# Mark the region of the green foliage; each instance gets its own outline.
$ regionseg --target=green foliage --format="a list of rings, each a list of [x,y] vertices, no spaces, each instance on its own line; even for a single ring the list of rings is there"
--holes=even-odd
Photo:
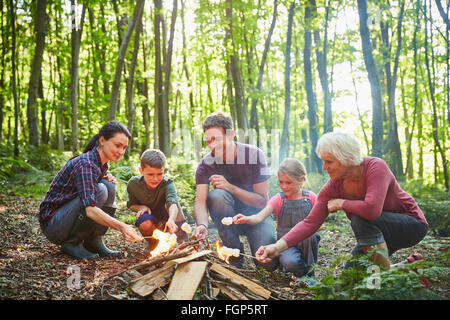
[[[166,174],[170,176],[174,182],[181,207],[182,206],[185,215],[189,222],[193,222],[193,208],[195,197],[196,190],[195,175],[195,170],[197,165],[194,161],[187,162],[184,158],[173,157],[168,160]]]
[[[387,271],[381,270],[381,268],[371,263],[368,259],[369,254],[352,260],[357,266],[343,270],[337,277],[332,276],[335,267],[350,259],[348,256],[340,256],[335,259],[330,267],[326,267],[318,265],[316,268],[321,268],[326,272],[326,276],[313,287],[306,289],[315,293],[315,300],[394,300],[445,299],[422,286],[421,282],[421,278],[425,278],[430,281],[449,281],[450,268],[446,267],[438,266],[430,262],[420,261],[398,267],[394,267]]]
[[[429,224],[431,229],[435,230],[440,236],[450,236],[450,204],[448,192],[438,186],[434,185],[426,184],[424,180],[419,179],[410,181],[403,186],[404,189],[415,198],[418,204],[425,216]]]
[[[53,178],[54,174],[53,169],[57,167],[62,162],[64,157],[62,153],[50,149],[46,147],[38,147],[26,146],[19,151],[20,159],[14,159],[12,155],[12,149],[8,146],[0,145],[0,176],[0,192],[5,193],[10,193],[38,198],[43,196],[47,190],[49,185]]]

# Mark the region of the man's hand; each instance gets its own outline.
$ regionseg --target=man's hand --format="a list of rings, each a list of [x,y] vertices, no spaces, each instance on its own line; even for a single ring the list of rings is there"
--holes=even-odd
[[[342,208],[342,207],[345,200],[343,199],[331,199],[330,201],[329,199],[327,206],[329,214],[330,213],[336,212],[343,209]]]
[[[203,224],[199,225],[194,229],[192,233],[192,237],[196,239],[206,239],[208,236],[208,230]]]
[[[214,186],[212,187],[223,189],[229,192],[232,189],[233,185],[228,182],[222,175],[211,175],[209,179],[210,183]]]

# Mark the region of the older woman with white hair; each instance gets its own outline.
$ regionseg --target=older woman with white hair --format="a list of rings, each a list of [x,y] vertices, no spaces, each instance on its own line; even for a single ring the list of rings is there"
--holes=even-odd
[[[425,236],[428,230],[428,224],[422,212],[413,198],[401,188],[387,165],[382,159],[374,157],[361,157],[358,141],[352,136],[342,133],[327,133],[320,138],[315,152],[323,161],[323,170],[328,172],[330,178],[320,191],[314,206],[308,216],[294,227],[274,244],[260,247],[255,256],[260,262],[266,262],[277,256],[282,252],[314,234],[324,222],[328,214],[343,210],[351,221],[351,225],[358,245],[352,251],[353,255],[372,253],[370,260],[379,264],[385,269],[390,269],[389,256],[399,249],[411,247],[420,242]],[[346,267],[352,266],[348,262]]]

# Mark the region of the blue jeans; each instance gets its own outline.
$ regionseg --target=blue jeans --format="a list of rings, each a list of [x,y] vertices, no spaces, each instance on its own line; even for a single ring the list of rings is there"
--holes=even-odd
[[[319,242],[321,238],[318,232],[309,237],[311,242],[312,260],[310,265],[306,258],[306,254],[300,250],[298,246],[291,247],[281,253],[279,257],[279,261],[282,269],[285,272],[290,272],[299,277],[309,274],[314,277],[314,272],[310,272],[311,266],[317,262],[318,256]]]
[[[222,189],[217,188],[209,192],[207,199],[207,206],[211,217],[217,229],[224,246],[232,248],[239,248],[243,253],[243,245],[238,237],[241,235],[246,235],[253,257],[260,246],[276,243],[276,239],[275,228],[273,222],[273,218],[270,216],[261,223],[255,226],[244,224],[237,225],[233,224],[228,226],[222,224],[221,220],[225,217],[231,217],[239,213],[246,215],[251,215],[260,211],[261,209],[250,207],[241,202],[228,192]],[[254,262],[269,271],[275,270],[278,265],[278,259],[274,258],[270,263],[261,263],[254,259]]]
[[[76,197],[63,205],[59,208],[50,220],[43,232],[49,241],[55,244],[60,244],[68,238],[73,225],[79,214],[83,214],[86,215],[85,207],[80,198]],[[95,193],[96,201],[96,206],[100,208],[106,206],[113,207],[116,193],[115,186],[112,182],[105,180],[101,180]]]
[[[357,241],[357,244],[351,253],[355,256],[363,253],[361,246],[370,246],[385,242],[387,246],[389,257],[399,249],[411,247],[419,243],[425,236],[428,231],[428,227],[419,220],[405,214],[395,213],[383,211],[377,219],[373,220],[368,220],[356,215],[351,216],[351,225]],[[348,263],[345,267],[350,267],[352,263]]]

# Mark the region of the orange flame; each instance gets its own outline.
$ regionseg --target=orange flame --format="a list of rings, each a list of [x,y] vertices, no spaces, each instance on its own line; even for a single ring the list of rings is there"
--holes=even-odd
[[[161,231],[157,229],[155,229],[152,236],[155,239],[159,240],[158,245],[150,252],[150,256],[154,257],[155,256],[162,254],[168,254],[171,249],[176,246],[177,242],[177,238],[175,234],[166,233]]]
[[[225,263],[229,264],[229,258],[232,256],[238,257],[239,255],[239,250],[237,249],[233,249],[225,247],[220,245],[219,240],[217,240],[215,244],[215,249],[216,247],[217,254],[220,259],[224,260]]]

